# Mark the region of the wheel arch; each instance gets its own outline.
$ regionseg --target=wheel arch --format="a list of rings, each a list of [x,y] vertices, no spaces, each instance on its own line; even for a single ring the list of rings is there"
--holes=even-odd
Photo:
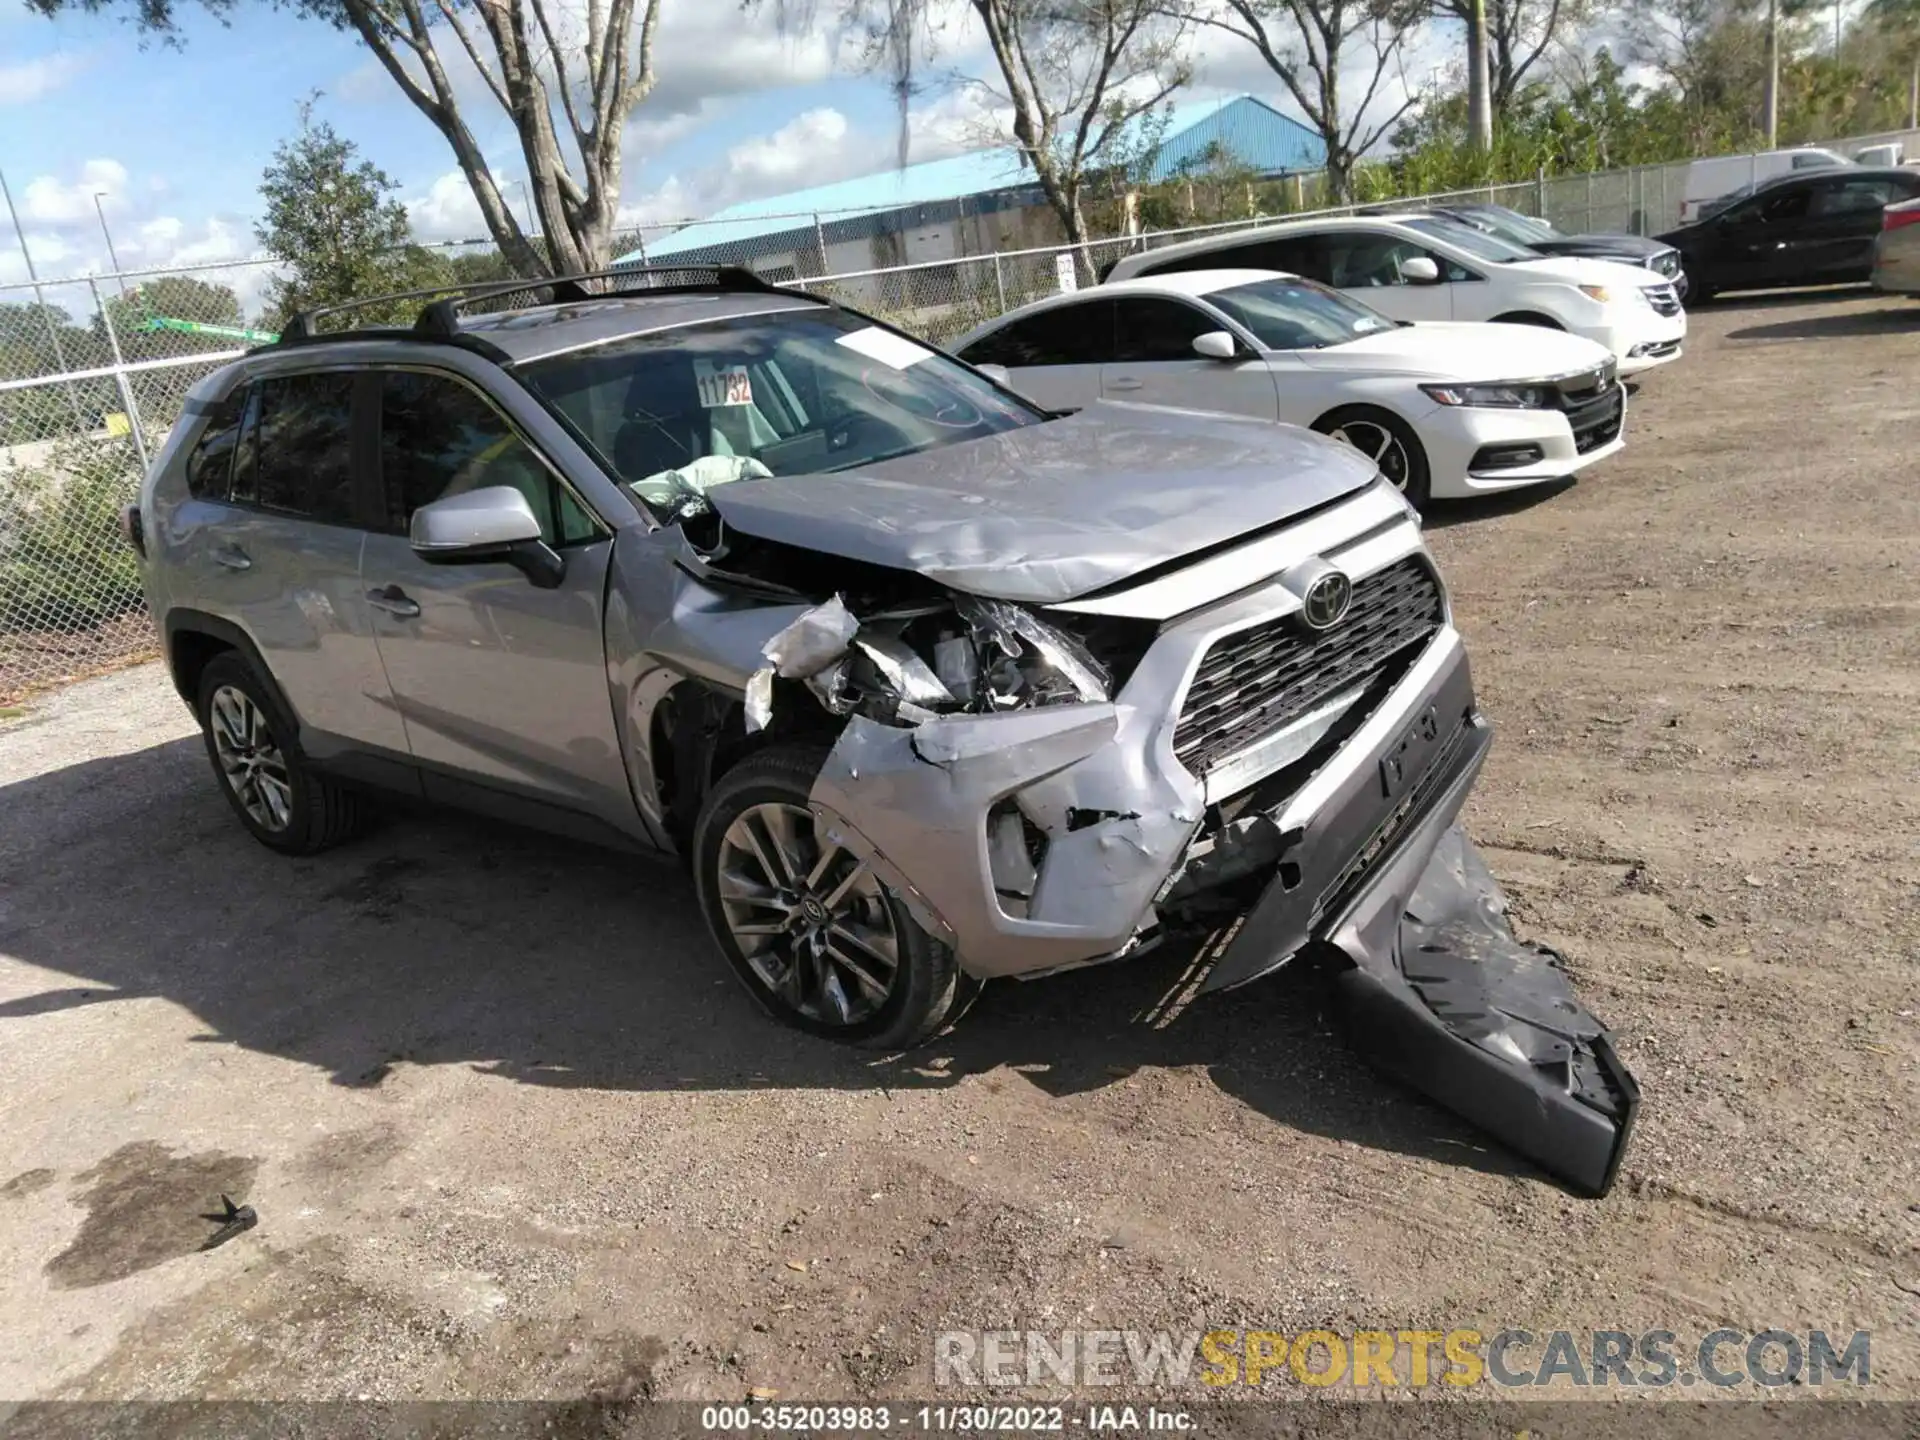
[[[687,676],[673,684],[651,707],[646,736],[651,780],[663,827],[683,857],[689,855],[694,825],[707,794],[730,771],[755,754],[783,741],[811,739],[830,747],[837,739],[845,723],[829,714],[798,684],[776,681],[772,721],[760,731],[747,731],[743,697],[707,681]]]
[[[1541,311],[1523,309],[1505,312],[1492,318],[1489,323],[1498,323],[1524,325],[1563,331],[1567,329],[1561,321]]]
[[[242,628],[232,622],[196,609],[170,609],[164,623],[165,646],[170,675],[177,692],[190,707],[197,705],[200,676],[213,658],[222,653],[236,652],[246,659],[283,713],[299,725],[299,719],[254,641]]]

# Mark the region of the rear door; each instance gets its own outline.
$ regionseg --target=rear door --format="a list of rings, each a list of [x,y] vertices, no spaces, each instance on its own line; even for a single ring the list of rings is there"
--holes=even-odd
[[[1101,389],[1104,398],[1231,413],[1266,419],[1276,418],[1277,402],[1274,379],[1264,359],[1251,351],[1232,361],[1196,356],[1191,343],[1200,334],[1230,329],[1222,320],[1178,298],[1121,294],[1114,299],[1116,335],[1112,361],[1103,367]]]
[[[603,609],[612,536],[497,406],[466,380],[442,371],[397,368],[376,373],[379,428],[375,447],[383,523],[367,539],[361,579],[389,686],[428,795],[513,816],[515,800],[595,815],[624,830],[633,825],[634,809],[617,740],[603,638]],[[412,511],[434,499],[500,484],[520,489],[542,524],[543,538],[565,558],[565,574],[557,589],[538,589],[520,570],[503,562],[433,565],[416,556],[406,536]]]
[[[358,575],[369,512],[364,435],[356,434],[356,404],[366,382],[359,372],[344,369],[265,377],[235,395],[210,421],[189,461],[190,483],[208,511],[184,553],[194,577],[195,604],[234,623],[251,638],[302,725],[302,743],[316,759],[329,760],[348,748],[361,747],[405,755],[405,731],[392,708]]]
[[[1112,355],[1114,328],[1113,302],[1096,291],[1084,299],[1053,306],[1018,319],[967,347],[960,356],[971,364],[995,364],[1007,368],[1015,389],[1047,409],[1076,409],[1100,399],[1102,363]]]

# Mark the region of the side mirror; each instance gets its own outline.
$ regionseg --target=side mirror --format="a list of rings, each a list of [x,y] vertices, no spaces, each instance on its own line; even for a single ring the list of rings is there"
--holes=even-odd
[[[1001,387],[1012,389],[1013,385],[1009,371],[1005,366],[994,363],[984,363],[973,366],[976,370]]]
[[[508,563],[521,570],[538,588],[556,588],[564,575],[565,559],[543,541],[540,525],[523,493],[510,486],[491,486],[434,501],[414,511],[410,524],[410,544],[417,556],[431,564]]]
[[[1196,336],[1191,343],[1194,352],[1204,358],[1219,360],[1233,360],[1239,355],[1239,345],[1231,333],[1224,331],[1211,331]]]
[[[1441,276],[1439,268],[1434,260],[1426,256],[1412,256],[1400,263],[1400,276],[1409,283],[1422,285],[1439,283]]]

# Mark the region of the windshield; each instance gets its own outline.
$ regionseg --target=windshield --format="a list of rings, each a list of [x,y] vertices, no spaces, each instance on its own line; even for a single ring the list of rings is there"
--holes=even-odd
[[[1497,236],[1483,233],[1452,219],[1434,216],[1422,216],[1402,221],[1406,226],[1430,237],[1449,243],[1481,260],[1493,263],[1510,263],[1541,258],[1536,252]]]
[[[1245,327],[1265,348],[1275,350],[1314,349],[1337,345],[1396,327],[1396,323],[1361,303],[1311,281],[1296,279],[1271,279],[1241,285],[1208,294],[1203,298]]]
[[[1530,246],[1538,242],[1561,238],[1561,234],[1550,223],[1501,206],[1485,206],[1464,213],[1465,221],[1476,228],[1521,246]]]
[[[1023,403],[952,360],[862,318],[820,306],[645,333],[519,365],[521,379],[572,425],[610,475],[652,509],[673,517],[701,507],[699,497],[715,483],[843,470],[1042,422],[1047,414]]]

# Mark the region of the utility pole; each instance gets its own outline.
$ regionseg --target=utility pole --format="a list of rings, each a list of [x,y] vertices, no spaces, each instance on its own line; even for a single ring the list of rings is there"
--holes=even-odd
[[[1765,46],[1766,64],[1763,99],[1763,125],[1766,147],[1770,150],[1777,148],[1778,97],[1779,62],[1778,49],[1779,32],[1778,0],[1769,0]]]
[[[1492,129],[1489,50],[1486,7],[1486,0],[1469,0],[1467,25],[1469,56],[1469,146],[1473,151],[1483,154],[1489,153],[1492,145]]]
[[[93,198],[110,261],[122,298],[126,293],[125,281],[117,257],[101,204],[102,197],[108,192],[93,192]]]
[[[14,227],[36,303],[49,328],[49,334],[57,367],[63,375],[69,370],[59,337],[58,328],[39,282],[24,232],[19,220],[4,173],[0,171],[0,195],[4,197],[11,221]],[[71,382],[65,388],[78,425],[84,432],[86,424]]]

